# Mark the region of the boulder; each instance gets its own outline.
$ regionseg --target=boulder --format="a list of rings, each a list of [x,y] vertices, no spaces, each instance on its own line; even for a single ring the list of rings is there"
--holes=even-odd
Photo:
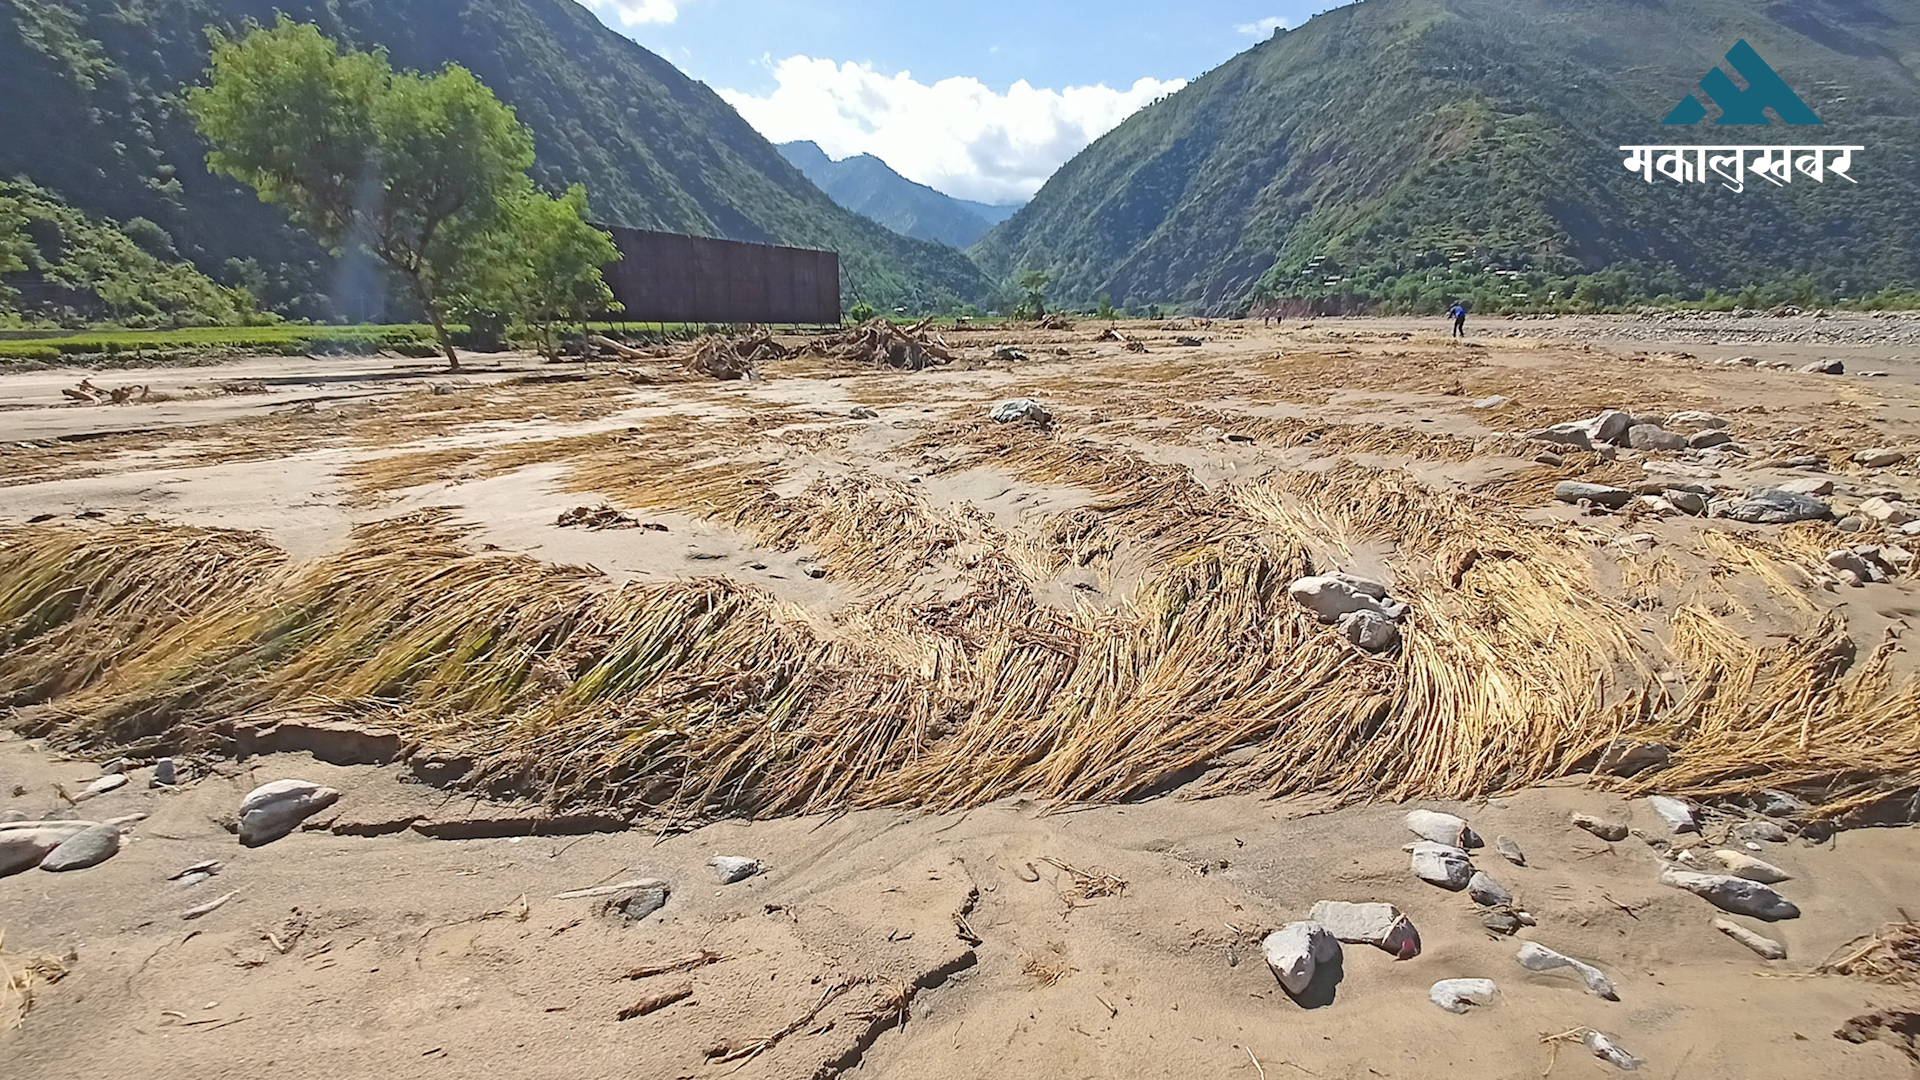
[[[1712,924],[1714,928],[1720,931],[1764,958],[1770,960],[1783,960],[1788,955],[1785,947],[1775,940],[1765,937],[1725,919],[1715,919]]]
[[[1832,511],[1828,504],[1817,498],[1775,488],[1755,489],[1744,499],[1728,507],[1724,514],[1727,519],[1754,524],[1784,524],[1812,520],[1823,520],[1832,517]]]
[[[1624,445],[1635,422],[1633,416],[1623,411],[1610,409],[1604,411],[1592,420],[1586,422],[1592,443]]]
[[[1560,953],[1534,942],[1528,942],[1519,949],[1516,958],[1523,968],[1536,972],[1546,972],[1564,968],[1572,969],[1581,977],[1591,992],[1607,1000],[1618,1000],[1617,993],[1609,980],[1598,968]]]
[[[1531,440],[1569,446],[1582,450],[1593,450],[1592,434],[1584,423],[1564,423],[1528,432],[1525,437]]]
[[[1490,1005],[1498,991],[1495,982],[1483,979],[1449,979],[1435,983],[1430,990],[1430,1001],[1449,1012],[1457,1014],[1466,1014],[1470,1005]]]
[[[1475,871],[1470,879],[1467,890],[1471,899],[1478,904],[1489,907],[1505,907],[1512,904],[1513,898],[1511,892],[1485,872]]]
[[[1717,849],[1711,853],[1727,871],[1734,876],[1768,885],[1780,883],[1791,879],[1791,875],[1781,868],[1745,853],[1730,849]]]
[[[75,836],[95,827],[97,823],[89,821],[59,821],[55,822],[20,822],[18,826],[0,829],[0,877],[19,873],[39,865],[48,854]]]
[[[708,864],[719,884],[730,885],[762,873],[764,869],[763,865],[756,859],[734,856],[714,856]]]
[[[1725,911],[1746,915],[1771,922],[1800,917],[1799,909],[1765,884],[1729,875],[1714,875],[1679,870],[1669,867],[1661,875],[1661,883],[1691,892]]]
[[[1906,461],[1909,455],[1906,451],[1896,448],[1879,448],[1859,451],[1852,456],[1853,461],[1868,468],[1884,468],[1900,464]]]
[[[1587,831],[1600,838],[1609,842],[1617,842],[1627,838],[1629,830],[1625,824],[1607,821],[1594,816],[1582,813],[1574,813],[1571,818],[1572,824]]]
[[[62,872],[89,868],[104,862],[119,852],[122,840],[121,824],[114,822],[103,822],[77,833],[49,852],[39,864],[40,869],[51,872]]]
[[[1421,880],[1455,892],[1465,889],[1470,881],[1473,871],[1469,855],[1465,850],[1449,845],[1422,840],[1404,849],[1411,852],[1411,870]]]
[[[1263,953],[1270,968],[1288,993],[1297,996],[1308,988],[1320,966],[1341,958],[1340,942],[1322,926],[1310,921],[1291,923],[1267,936],[1263,943]]]
[[[1422,809],[1414,809],[1406,815],[1404,821],[1408,830],[1428,841],[1448,846],[1469,849],[1484,846],[1484,842],[1470,827],[1466,821],[1454,815]]]
[[[1419,954],[1421,947],[1420,937],[1412,922],[1393,905],[1384,903],[1355,903],[1322,900],[1316,903],[1310,913],[1310,922],[1320,926],[1342,943],[1373,945],[1402,959],[1408,959]]]
[[[239,839],[243,845],[251,847],[262,845],[284,837],[308,817],[338,801],[340,794],[337,790],[297,779],[283,779],[255,788],[242,802],[239,811]]]
[[[1000,402],[991,410],[990,418],[993,422],[1001,424],[1027,423],[1042,427],[1050,427],[1053,421],[1052,414],[1036,400],[1026,398]]]
[[[1685,437],[1651,424],[1640,424],[1630,428],[1627,434],[1627,443],[1632,449],[1646,451],[1670,451],[1684,449],[1689,445],[1689,440]]]
[[[1555,498],[1562,502],[1574,504],[1585,503],[1616,509],[1624,508],[1633,498],[1632,493],[1623,489],[1602,485],[1569,480],[1558,483],[1554,491]]]

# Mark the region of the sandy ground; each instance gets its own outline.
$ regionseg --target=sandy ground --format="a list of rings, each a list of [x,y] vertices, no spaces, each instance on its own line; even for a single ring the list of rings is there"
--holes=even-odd
[[[1659,1077],[1902,1077],[1912,1068],[1894,1047],[1833,1038],[1849,1016],[1916,1000],[1912,992],[1809,971],[1845,942],[1881,927],[1920,894],[1920,834],[1909,826],[1766,846],[1803,918],[1758,929],[1786,944],[1790,958],[1770,964],[1711,928],[1713,908],[1657,880],[1663,857],[1646,838],[1708,848],[1731,822],[1709,823],[1707,841],[1673,836],[1647,807],[1573,780],[1454,810],[1525,847],[1527,868],[1477,854],[1539,924],[1519,935],[1601,966],[1620,988],[1619,1003],[1593,998],[1568,974],[1528,974],[1470,901],[1409,875],[1401,806],[1326,807],[1242,796],[1063,808],[1015,799],[952,815],[889,811],[714,824],[666,835],[487,804],[411,782],[402,766],[335,766],[298,754],[213,763],[175,792],[134,784],[77,809],[96,819],[147,812],[124,852],[95,870],[0,879],[5,952],[70,957],[18,1032],[0,1035],[0,1077],[725,1077],[1377,1077],[1589,1075],[1608,1066],[1546,1036],[1591,1027],[1612,1035]],[[646,529],[556,529],[560,512],[610,498],[549,453],[506,468],[501,457],[571,438],[667,439],[697,464],[777,466],[781,493],[865,468],[1010,531],[1101,502],[1094,489],[1022,479],[989,463],[947,471],[924,435],[1012,396],[1038,397],[1073,433],[1219,485],[1346,460],[1397,467],[1440,489],[1477,488],[1536,468],[1517,454],[1320,453],[1311,441],[1281,445],[1260,424],[1350,426],[1421,438],[1492,440],[1608,407],[1722,412],[1753,453],[1744,460],[1623,453],[1630,469],[1738,488],[1812,476],[1833,479],[1838,513],[1878,493],[1920,499],[1913,466],[1855,467],[1854,449],[1920,445],[1920,353],[1907,322],[1837,319],[1673,325],[1630,320],[1474,321],[1475,340],[1455,346],[1432,320],[1128,326],[1154,349],[1145,359],[1093,340],[1099,329],[951,333],[971,355],[1012,342],[1033,359],[909,375],[796,362],[749,386],[666,379],[651,369],[546,385],[511,381],[554,372],[522,356],[482,361],[460,382],[426,362],[273,360],[95,378],[164,388],[176,402],[81,409],[59,399],[81,371],[0,377],[0,522],[142,520],[260,530],[300,561],[341,549],[356,524],[447,506],[471,543],[599,570],[612,581],[730,577],[788,601],[821,621],[897,585],[827,574],[806,544],[771,545],[685,505],[622,505]],[[1259,939],[1324,899],[1394,902],[1421,928],[1426,950],[1412,961],[1349,944],[1338,982],[1304,1005],[1288,998],[1260,959]],[[259,850],[242,849],[225,826],[251,786],[288,775],[335,786],[346,796],[305,830]],[[98,766],[0,735],[0,812],[60,813]],[[1920,612],[1912,575],[1871,589],[1810,588],[1864,646]],[[1141,559],[1123,549],[1098,571],[1071,568],[1039,590],[1062,609],[1124,602]],[[556,893],[647,876],[672,883],[666,908],[630,927]],[[1538,499],[1533,518],[1678,549],[1703,526],[1695,519],[1595,518]],[[1491,977],[1501,991],[1493,1006],[1452,1017],[1425,1000],[1435,980]],[[762,858],[767,874],[719,888],[703,866],[716,853]],[[1567,824],[1575,809],[1632,822],[1640,834],[1611,846]],[[1842,378],[1722,365],[1738,355],[1797,364],[1844,355]],[[689,971],[627,981],[625,971],[706,950],[720,958]],[[686,984],[690,995],[647,1016],[615,1018],[643,997]],[[168,875],[206,858],[227,864],[213,879],[182,889]],[[1391,550],[1343,551],[1353,569],[1390,575]],[[931,563],[906,588],[936,599],[953,579]],[[230,903],[194,922],[180,913],[231,891]],[[1778,463],[1804,449],[1823,457],[1816,469]],[[1515,399],[1496,411],[1470,404],[1491,393]],[[1198,350],[1173,345],[1177,332],[1207,337]]]

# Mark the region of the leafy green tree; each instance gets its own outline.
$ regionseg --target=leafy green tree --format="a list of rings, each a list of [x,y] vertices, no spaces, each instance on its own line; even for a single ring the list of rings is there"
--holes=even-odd
[[[506,204],[524,192],[533,155],[532,135],[483,83],[458,65],[431,75],[393,71],[384,54],[343,50],[314,27],[282,17],[273,28],[254,28],[236,40],[214,32],[210,84],[188,92],[188,104],[200,132],[213,144],[209,167],[254,187],[263,201],[279,204],[337,255],[358,244],[403,279],[431,322],[452,370],[460,363],[447,329],[447,294],[463,259],[484,250],[506,215]]]
[[[546,357],[557,360],[560,328],[569,322],[584,322],[592,312],[618,310],[601,270],[620,256],[609,234],[586,223],[587,202],[584,188],[576,184],[557,200],[529,187],[504,204],[498,226],[474,239],[478,248],[463,262],[462,277],[454,295],[454,308],[518,321],[534,338]]]
[[[1117,314],[1109,294],[1102,293],[1098,298],[1097,317],[1103,320],[1112,321],[1117,318]]]
[[[1053,279],[1051,273],[1044,270],[1029,269],[1020,272],[1016,277],[1016,284],[1026,295],[1026,305],[1032,318],[1040,319],[1045,317],[1045,291]]]
[[[874,306],[863,300],[854,304],[848,311],[848,319],[857,324],[864,323],[871,320],[877,316],[877,312]]]

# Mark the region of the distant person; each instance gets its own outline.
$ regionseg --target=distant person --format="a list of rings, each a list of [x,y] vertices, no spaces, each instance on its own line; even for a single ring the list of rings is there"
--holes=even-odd
[[[1457,303],[1449,310],[1449,316],[1453,321],[1453,337],[1460,338],[1465,336],[1465,325],[1467,314],[1467,309],[1463,303]]]

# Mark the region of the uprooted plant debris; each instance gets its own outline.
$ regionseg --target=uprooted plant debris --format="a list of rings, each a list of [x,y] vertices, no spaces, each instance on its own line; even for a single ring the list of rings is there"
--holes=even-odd
[[[1120,332],[1117,328],[1109,328],[1094,340],[1101,342],[1118,342],[1123,344],[1127,351],[1134,352],[1144,352],[1148,351],[1144,342]]]
[[[741,336],[710,335],[695,342],[686,364],[689,371],[723,381],[750,380],[761,377],[761,369],[766,363],[788,358],[793,352],[773,339],[765,330]]]
[[[816,342],[810,347],[816,354],[865,364],[914,371],[951,363],[955,358],[950,348],[937,337],[928,332],[929,320],[907,327],[899,327],[884,319],[876,318],[858,326]]]
[[[1816,973],[1849,976],[1889,985],[1920,986],[1920,923],[1908,917],[1903,909],[1901,920],[1887,925],[1875,933],[1858,938],[1837,950],[1834,955],[1815,969]]]
[[[580,506],[562,513],[555,524],[560,527],[583,527],[593,531],[642,528],[652,531],[668,532],[666,526],[656,523],[640,521],[606,503],[594,507]]]

